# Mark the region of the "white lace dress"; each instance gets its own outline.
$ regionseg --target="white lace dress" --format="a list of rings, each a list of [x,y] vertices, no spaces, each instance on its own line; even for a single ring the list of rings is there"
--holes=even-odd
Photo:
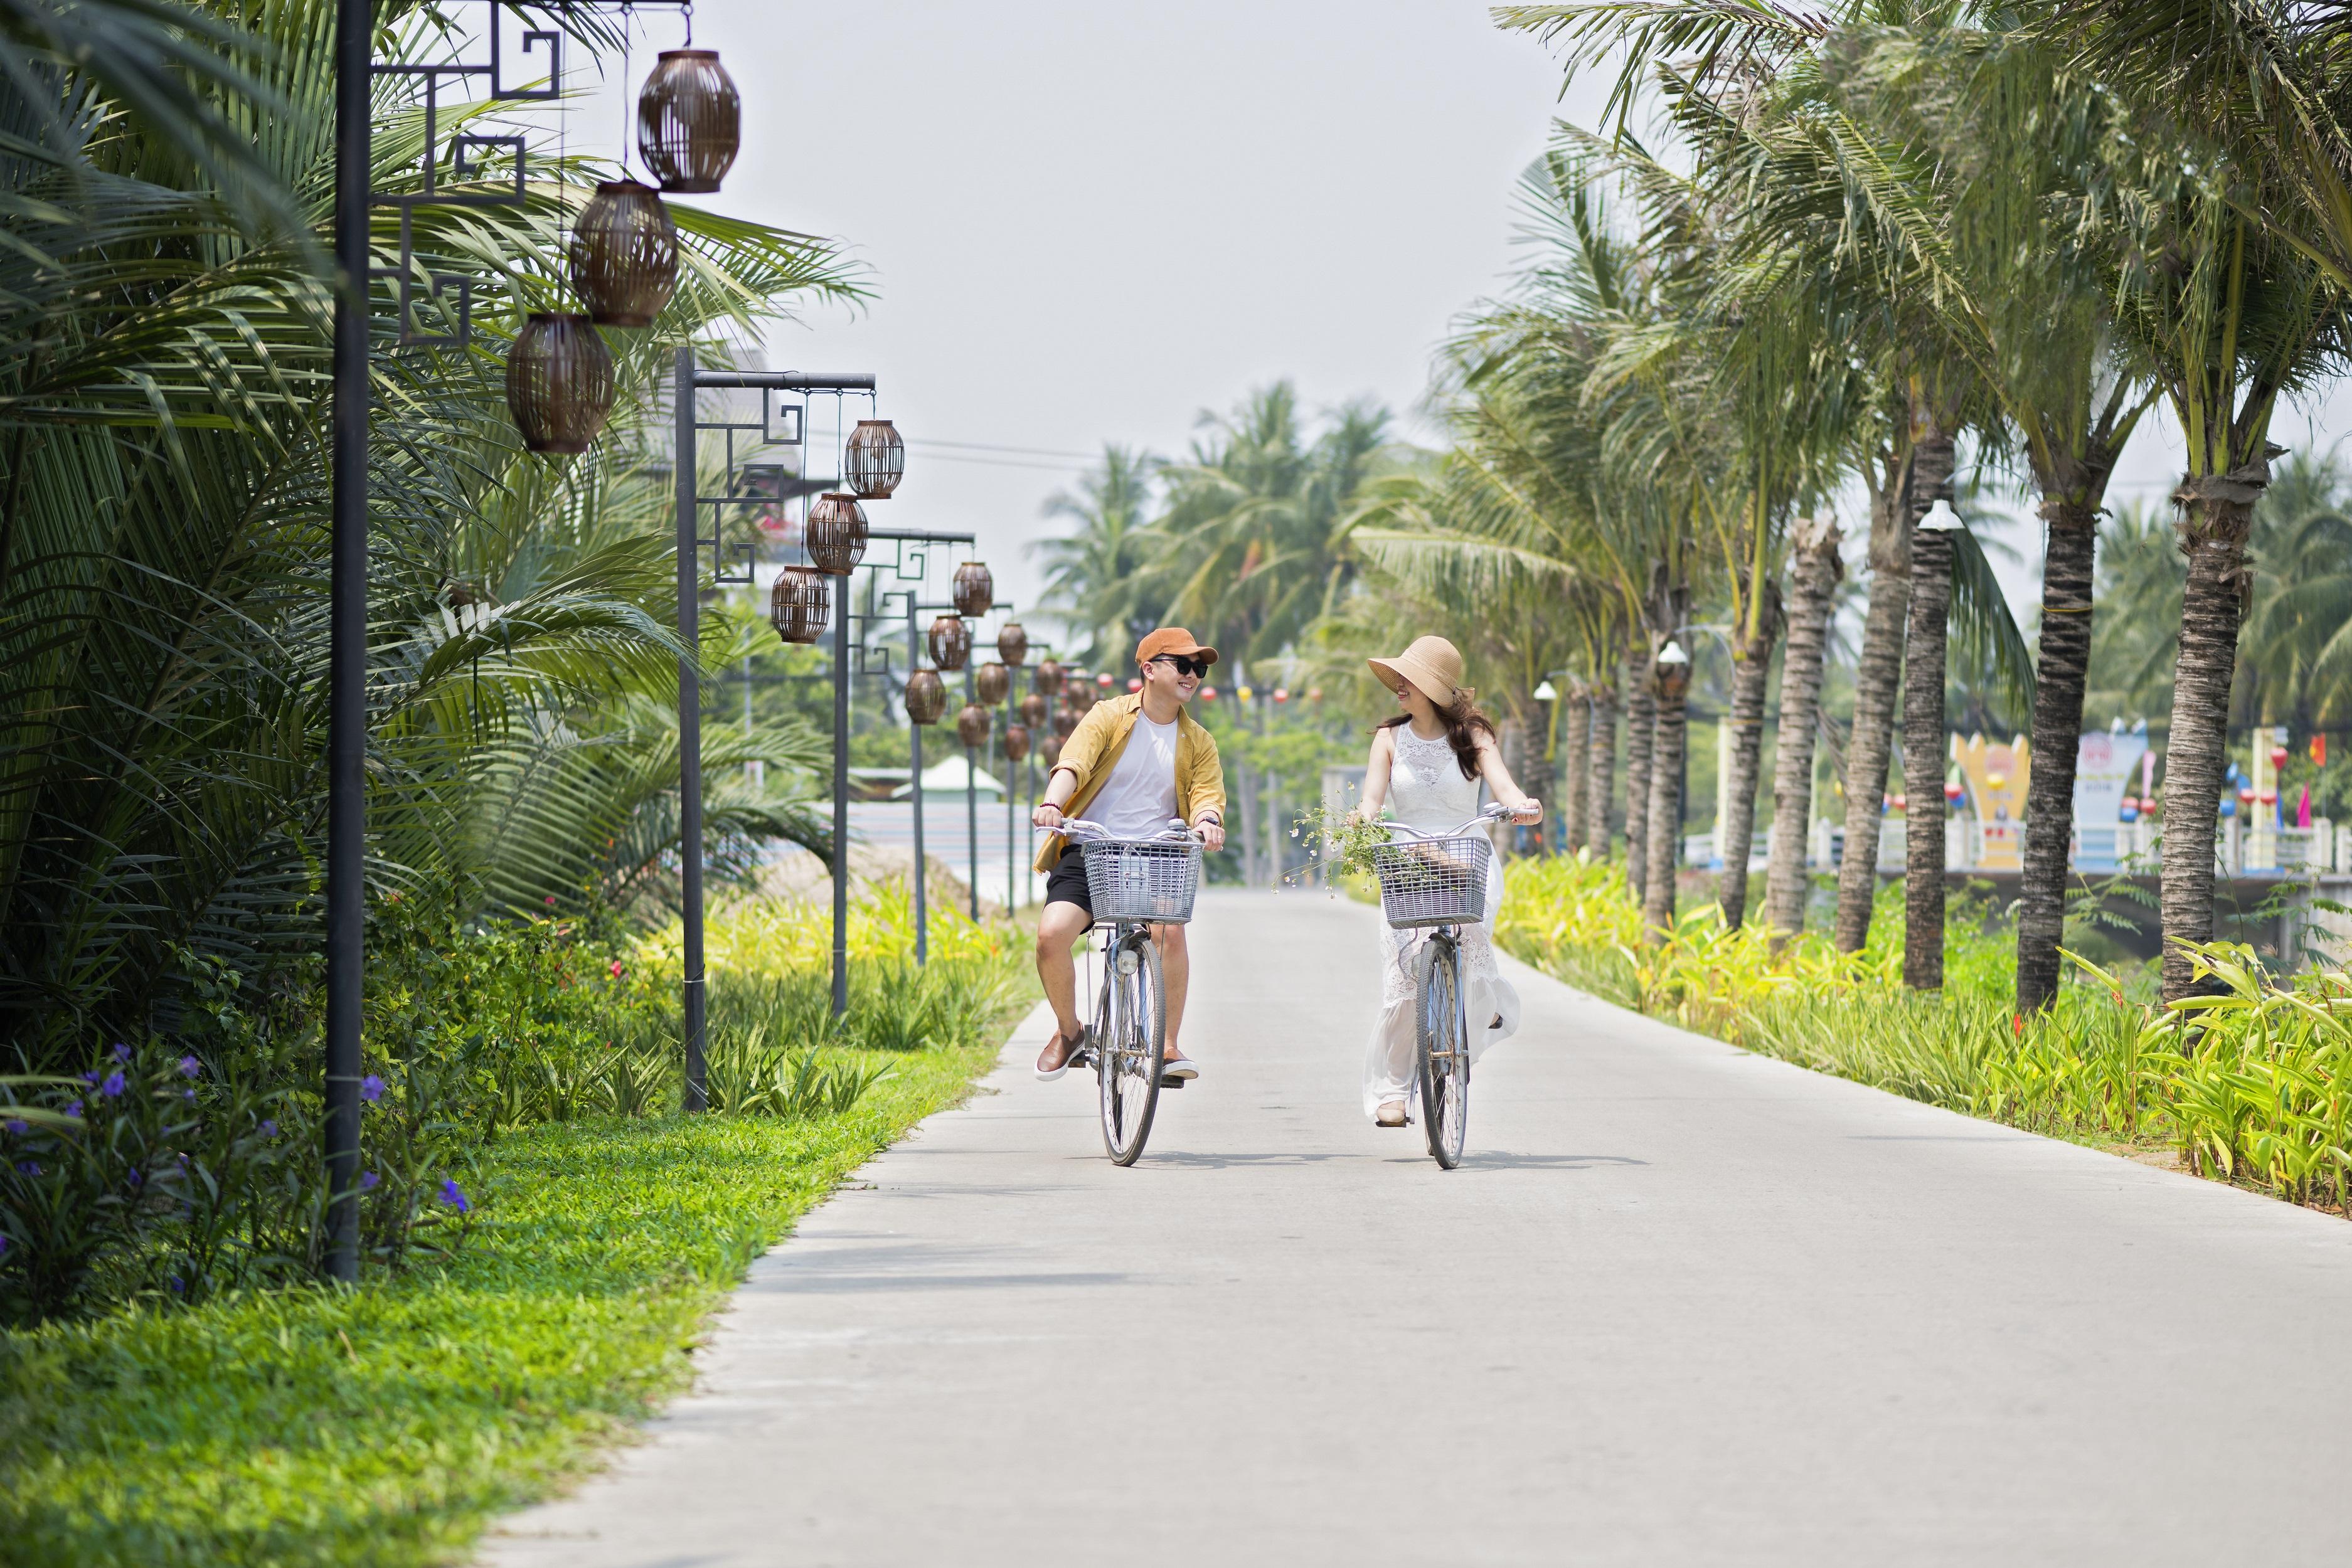
[[[1382,970],[1381,1009],[1368,1043],[1363,1073],[1364,1110],[1371,1117],[1385,1100],[1405,1099],[1413,1114],[1417,1047],[1414,1016],[1415,965],[1426,931],[1393,929],[1382,925],[1379,930]],[[1406,724],[1390,729],[1393,748],[1388,802],[1391,818],[1423,832],[1451,831],[1478,813],[1479,782],[1465,777],[1447,738],[1423,739]],[[1520,1016],[1517,991],[1498,975],[1490,936],[1504,890],[1500,860],[1489,863],[1486,919],[1460,928],[1465,998],[1474,1063],[1486,1048],[1515,1032]]]

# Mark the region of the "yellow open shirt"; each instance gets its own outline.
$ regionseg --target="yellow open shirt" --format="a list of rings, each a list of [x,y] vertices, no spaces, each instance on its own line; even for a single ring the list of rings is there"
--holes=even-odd
[[[1087,713],[1064,746],[1053,771],[1072,771],[1077,786],[1064,811],[1066,816],[1080,816],[1110,777],[1131,736],[1141,705],[1141,694],[1130,694],[1098,703]],[[1180,707],[1175,773],[1178,816],[1196,827],[1203,816],[1213,812],[1222,821],[1225,806],[1221,761],[1213,736]],[[1059,833],[1047,837],[1034,863],[1037,872],[1050,871],[1064,852],[1067,841]]]

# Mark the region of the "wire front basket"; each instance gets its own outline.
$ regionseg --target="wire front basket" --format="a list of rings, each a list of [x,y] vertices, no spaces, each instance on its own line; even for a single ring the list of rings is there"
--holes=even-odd
[[[1198,841],[1096,840],[1075,846],[1083,854],[1090,903],[1096,922],[1188,922],[1192,917],[1200,878],[1202,848]]]
[[[1374,848],[1374,866],[1380,881],[1383,911],[1390,926],[1400,929],[1475,923],[1486,916],[1487,869],[1494,851],[1490,841],[1483,835],[1471,834],[1381,844]]]

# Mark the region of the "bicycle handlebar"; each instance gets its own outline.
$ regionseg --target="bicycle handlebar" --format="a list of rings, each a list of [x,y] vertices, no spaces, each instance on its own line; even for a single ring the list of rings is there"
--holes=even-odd
[[[1425,831],[1400,822],[1385,822],[1375,824],[1393,832],[1407,835],[1408,841],[1461,836],[1486,822],[1510,820],[1515,814],[1510,808],[1495,803],[1487,806],[1473,818],[1454,828],[1442,831]]]
[[[1033,834],[1059,834],[1074,841],[1106,841],[1114,840],[1116,836],[1099,824],[1085,819],[1066,818],[1058,825],[1051,827],[1033,823]],[[1187,826],[1172,818],[1167,826],[1150,839],[1125,841],[1171,842],[1188,838],[1198,840],[1201,836],[1197,830]]]

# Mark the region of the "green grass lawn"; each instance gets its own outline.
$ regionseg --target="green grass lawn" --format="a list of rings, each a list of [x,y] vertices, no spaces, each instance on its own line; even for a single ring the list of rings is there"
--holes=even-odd
[[[487,1155],[486,1222],[457,1260],[353,1291],[257,1294],[174,1314],[128,1314],[0,1336],[0,1562],[8,1564],[421,1564],[457,1560],[492,1515],[542,1493],[687,1379],[703,1320],[754,1259],[849,1172],[924,1115],[959,1101],[992,1049],[912,1053],[894,1059],[895,1073],[846,1115],[801,1123],[711,1118],[551,1124],[502,1138]]]

